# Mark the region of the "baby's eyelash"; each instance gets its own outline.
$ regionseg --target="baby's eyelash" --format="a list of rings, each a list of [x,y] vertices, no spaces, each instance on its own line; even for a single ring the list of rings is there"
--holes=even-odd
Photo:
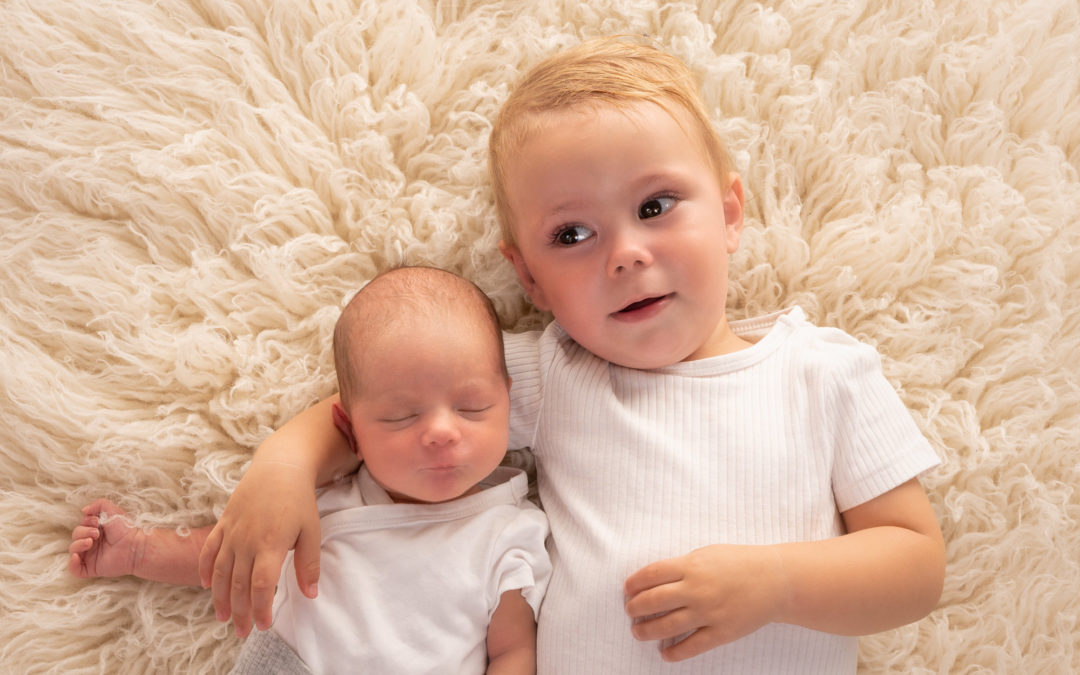
[[[484,412],[492,408],[492,405],[478,405],[480,406],[463,407],[459,409],[462,412],[473,413],[477,413]]]
[[[379,418],[378,421],[384,423],[391,424],[404,422],[417,416],[413,414],[407,414],[409,415],[392,416]]]

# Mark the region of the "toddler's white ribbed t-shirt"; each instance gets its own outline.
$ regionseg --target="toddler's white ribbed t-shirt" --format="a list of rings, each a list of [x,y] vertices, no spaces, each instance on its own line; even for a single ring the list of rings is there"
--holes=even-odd
[[[612,365],[577,345],[556,323],[544,331],[505,336],[512,384],[511,447],[531,447],[536,457],[540,496],[551,525],[553,576],[539,617],[538,660],[541,675],[663,673],[667,674],[785,672],[812,673],[855,672],[857,640],[775,623],[731,644],[678,664],[663,663],[656,643],[634,641],[624,609],[623,584],[628,576],[647,564],[713,544],[769,544],[827,539],[844,533],[840,512],[880,495],[936,465],[939,460],[882,372],[878,353],[839,330],[812,326],[796,308],[761,318],[732,322],[732,329],[755,344],[735,353],[644,372]]]

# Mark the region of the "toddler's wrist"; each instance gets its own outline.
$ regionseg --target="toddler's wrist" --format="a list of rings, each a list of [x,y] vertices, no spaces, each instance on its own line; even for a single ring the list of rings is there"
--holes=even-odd
[[[776,592],[775,605],[775,623],[797,623],[794,617],[796,603],[796,587],[792,577],[791,562],[783,546],[773,546],[768,548],[773,556],[771,569],[773,580],[773,586]]]
[[[317,483],[317,477],[318,473],[315,467],[305,465],[290,459],[282,459],[272,454],[265,454],[261,456],[256,453],[246,475],[256,476],[269,475],[272,480],[290,484],[302,485],[306,487],[315,487]]]

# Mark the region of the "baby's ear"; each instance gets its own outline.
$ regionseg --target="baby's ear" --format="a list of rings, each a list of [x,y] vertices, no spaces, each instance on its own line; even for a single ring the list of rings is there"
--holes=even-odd
[[[353,452],[357,455],[358,459],[363,460],[357,444],[350,419],[342,407],[335,402],[332,406],[332,415],[335,426],[338,430],[347,440]]]
[[[550,305],[546,302],[546,298],[530,272],[519,249],[513,243],[508,243],[504,240],[500,240],[498,244],[499,251],[513,266],[521,284],[532,302],[537,308],[543,311],[550,310]]]

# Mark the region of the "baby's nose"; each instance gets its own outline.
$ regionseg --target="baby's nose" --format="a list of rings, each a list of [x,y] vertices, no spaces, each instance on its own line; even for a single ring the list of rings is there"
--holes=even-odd
[[[432,413],[422,433],[422,442],[427,446],[442,446],[455,443],[460,439],[461,434],[452,411],[438,411]]]

